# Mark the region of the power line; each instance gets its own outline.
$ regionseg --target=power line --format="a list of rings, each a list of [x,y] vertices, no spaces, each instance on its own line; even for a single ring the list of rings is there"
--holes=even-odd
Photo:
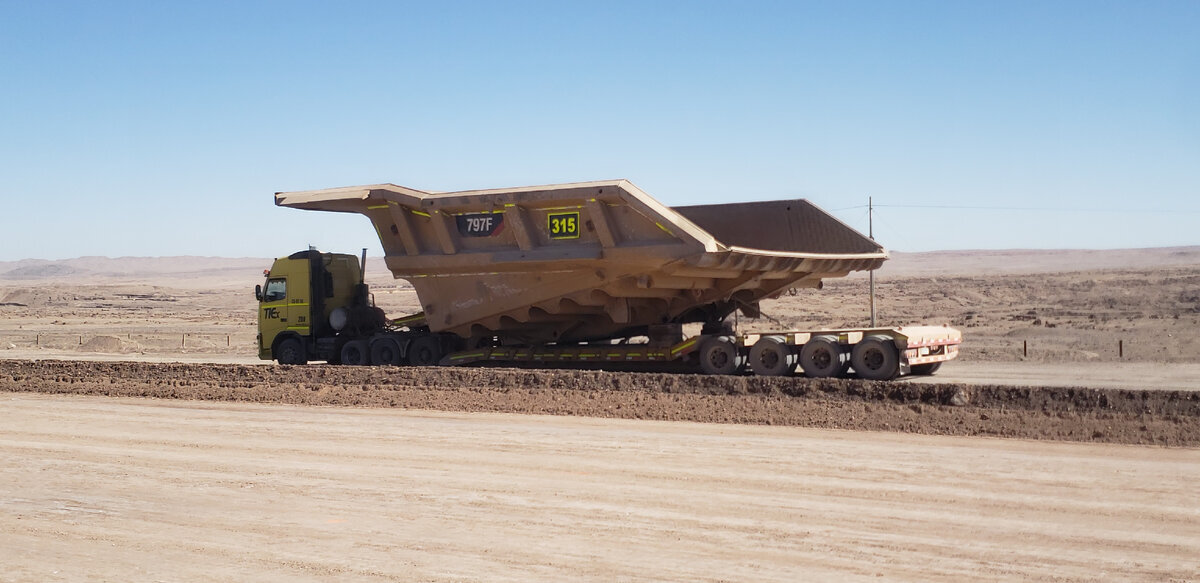
[[[1186,214],[1200,213],[1200,209],[1154,209],[1124,208],[1090,208],[1068,207],[1026,207],[1004,206],[978,206],[956,205],[929,205],[879,204],[874,207],[879,208],[902,208],[925,209],[960,210],[1016,211],[1063,212],[1119,213],[1172,214],[1188,213]]]
[[[1052,212],[1122,213],[1165,214],[1193,214],[1200,213],[1200,209],[1150,209],[1128,208],[1090,208],[1068,207],[1033,207],[999,206],[957,205],[923,205],[901,204],[875,204],[874,208],[932,209],[937,210],[973,210],[996,211],[1027,211]],[[837,212],[868,208],[867,204],[830,209],[830,212]]]

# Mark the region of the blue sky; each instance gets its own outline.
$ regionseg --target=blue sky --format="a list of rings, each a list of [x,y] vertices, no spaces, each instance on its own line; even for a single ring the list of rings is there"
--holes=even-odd
[[[276,208],[273,192],[387,182],[440,191],[626,178],[669,205],[806,197],[865,232],[867,197],[875,198],[877,238],[888,248],[903,251],[990,248],[1118,248],[1200,245],[1200,2],[394,2],[0,2],[0,259],[178,255],[277,256],[311,245],[338,252],[380,247],[365,217]]]

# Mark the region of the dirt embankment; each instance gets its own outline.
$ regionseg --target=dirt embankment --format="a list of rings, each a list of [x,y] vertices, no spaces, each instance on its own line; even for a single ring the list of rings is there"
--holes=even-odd
[[[53,361],[0,361],[0,391],[91,394],[98,395],[371,407],[392,407],[457,411],[480,411],[727,423],[766,424],[938,434],[1179,446],[1200,446],[1200,392],[1069,388],[1044,388],[792,378],[726,377],[663,374],[463,368],[359,368],[309,365],[301,367]]]

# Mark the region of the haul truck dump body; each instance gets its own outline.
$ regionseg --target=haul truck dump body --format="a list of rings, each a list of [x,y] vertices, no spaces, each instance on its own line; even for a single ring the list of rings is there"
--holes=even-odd
[[[644,360],[657,361],[666,347],[666,360],[696,359],[706,372],[736,372],[756,356],[781,363],[760,363],[756,371],[794,370],[803,346],[825,343],[835,354],[818,355],[832,374],[844,374],[850,365],[851,347],[871,337],[894,344],[896,375],[918,365],[904,357],[914,344],[937,362],[954,357],[960,337],[950,328],[937,328],[938,348],[931,357],[928,332],[828,331],[800,336],[795,332],[754,336],[758,352],[721,323],[736,310],[756,318],[759,302],[793,288],[820,287],[822,279],[878,268],[888,256],[881,246],[804,200],[666,207],[626,180],[618,180],[519,188],[437,193],[388,184],[275,194],[277,205],[303,209],[360,213],[371,219],[384,249],[386,265],[395,277],[412,282],[424,312],[390,324],[408,332],[389,332],[393,351],[413,362],[412,344],[420,342],[420,364],[434,357],[449,364],[497,360],[549,362],[595,362],[584,347],[648,336],[652,350],[640,350]],[[689,344],[682,336],[681,324],[705,323],[704,331]],[[377,338],[352,347],[351,361],[370,352]],[[638,360],[638,349],[617,348],[612,359]],[[360,314],[367,314],[365,290],[354,302]],[[343,337],[332,348],[350,341],[350,334],[334,331]],[[262,354],[273,350],[264,336]],[[549,361],[535,356],[554,353]]]
[[[740,308],[753,313],[759,301],[795,287],[818,287],[821,279],[879,267],[887,256],[880,246],[804,200],[667,208],[627,181],[615,181],[435,194],[388,184],[276,195],[277,205],[297,208],[362,213],[371,220],[379,234],[391,273],[414,284],[430,329],[467,337],[502,336],[526,343],[601,339],[629,335],[656,323],[718,321]]]

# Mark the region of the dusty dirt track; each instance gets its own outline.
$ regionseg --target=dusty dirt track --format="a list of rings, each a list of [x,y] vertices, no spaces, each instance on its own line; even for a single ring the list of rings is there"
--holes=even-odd
[[[456,413],[0,392],[0,581],[965,581],[1200,581],[1200,512],[1196,504],[1200,451],[1193,449],[936,436],[797,428],[478,413]]]
[[[53,361],[0,361],[0,391],[16,391],[323,405],[570,415],[599,417],[782,425],[954,435],[979,435],[1021,438],[1180,446],[1200,446],[1200,392],[905,383],[825,379],[732,377],[587,371],[546,371],[479,368],[410,368],[307,366],[301,367]]]

